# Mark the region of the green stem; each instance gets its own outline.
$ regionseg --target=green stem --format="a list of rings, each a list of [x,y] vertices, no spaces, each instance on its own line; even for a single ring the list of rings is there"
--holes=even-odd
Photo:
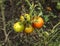
[[[58,35],[58,33],[57,33],[48,41],[47,46],[52,40],[52,39]]]
[[[29,1],[27,0],[26,1],[31,8],[31,5]]]
[[[59,21],[58,24],[55,25],[52,30],[54,30],[60,23]]]
[[[26,1],[30,7],[30,9],[29,7],[30,13],[29,13],[32,17],[32,14],[34,10],[34,4],[29,4],[31,3],[27,0]]]

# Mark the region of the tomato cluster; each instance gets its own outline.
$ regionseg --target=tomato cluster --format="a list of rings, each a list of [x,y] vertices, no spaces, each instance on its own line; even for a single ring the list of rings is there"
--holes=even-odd
[[[40,28],[44,25],[44,21],[42,17],[38,16],[33,16],[32,18],[29,14],[25,14],[20,16],[20,21],[15,23],[14,22],[13,28],[15,32],[20,32],[24,31],[25,33],[29,33],[33,32],[34,28]]]

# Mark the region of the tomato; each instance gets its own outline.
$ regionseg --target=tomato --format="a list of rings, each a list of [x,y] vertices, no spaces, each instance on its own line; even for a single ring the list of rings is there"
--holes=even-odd
[[[60,2],[57,2],[56,8],[59,10],[60,10]]]
[[[24,29],[24,25],[20,22],[16,22],[13,26],[14,31],[17,32],[22,32]]]
[[[23,14],[22,16],[21,14],[20,19],[21,21],[25,21]]]
[[[30,15],[29,14],[25,14],[25,16],[24,14],[25,20],[30,21]]]
[[[30,25],[26,27],[24,31],[26,33],[32,33],[33,31],[33,27]]]
[[[34,17],[32,25],[34,28],[40,28],[44,25],[44,21],[42,17],[35,16],[37,17]]]

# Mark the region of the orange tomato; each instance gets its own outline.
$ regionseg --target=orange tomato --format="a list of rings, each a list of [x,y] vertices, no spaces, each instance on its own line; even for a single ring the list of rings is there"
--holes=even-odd
[[[42,17],[35,17],[33,20],[32,26],[35,28],[40,28],[44,25],[44,21]]]

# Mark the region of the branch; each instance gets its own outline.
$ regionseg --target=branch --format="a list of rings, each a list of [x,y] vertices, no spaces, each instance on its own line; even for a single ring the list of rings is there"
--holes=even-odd
[[[8,37],[6,30],[6,26],[5,17],[4,13],[4,9],[3,5],[4,7],[3,1],[1,5],[0,3],[1,11],[2,16],[3,26],[4,24],[3,28],[4,30],[3,31],[5,35],[5,40],[4,43],[5,41],[4,45],[7,41]]]
[[[6,35],[7,34],[6,31],[6,25],[4,13],[4,8],[2,3],[1,5],[1,12],[2,16],[3,20],[2,18],[3,22],[3,26],[4,24],[3,30],[4,28],[4,34]]]

